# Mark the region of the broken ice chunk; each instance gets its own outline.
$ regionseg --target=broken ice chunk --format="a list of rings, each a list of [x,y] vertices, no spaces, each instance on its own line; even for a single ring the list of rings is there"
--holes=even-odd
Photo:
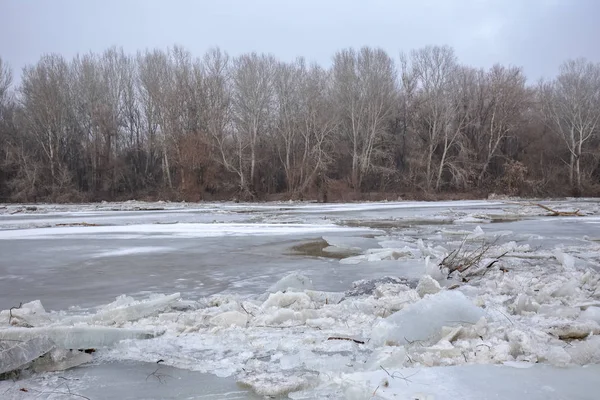
[[[382,347],[375,350],[366,362],[365,368],[368,370],[377,370],[382,367],[387,369],[394,368],[402,368],[405,361],[410,360],[407,356],[405,348],[402,345],[397,347]]]
[[[540,309],[540,305],[533,299],[529,296],[525,294],[519,294],[512,307],[515,314],[523,314],[529,312],[536,312]]]
[[[559,249],[556,249],[553,254],[557,261],[559,261],[565,269],[571,270],[574,268],[575,262],[575,258],[572,256],[568,254],[563,252]]]
[[[39,358],[34,361],[32,367],[35,372],[53,372],[66,370],[80,365],[92,361],[92,355],[87,353],[76,350],[54,349],[42,357]]]
[[[292,392],[302,389],[308,385],[307,379],[303,377],[299,377],[291,375],[268,373],[262,373],[258,374],[249,374],[240,378],[237,384],[250,388],[259,395],[270,397],[286,395]]]
[[[429,276],[438,281],[442,281],[446,279],[448,274],[448,269],[443,267],[443,270],[435,260],[431,260],[431,256],[425,256],[425,273]]]
[[[479,238],[484,236],[485,234],[481,227],[479,226],[477,226],[474,230],[472,234],[470,234],[468,238],[470,239],[474,239]]]
[[[247,325],[248,319],[248,315],[237,311],[226,311],[215,316],[211,318],[210,323],[212,325],[224,327],[229,327],[233,326],[244,327]]]
[[[579,320],[566,322],[558,322],[549,328],[549,332],[562,340],[579,339],[583,339],[589,336],[600,334],[600,325],[593,321],[583,319]]]
[[[133,339],[149,339],[162,335],[164,330],[159,331],[139,329],[127,329],[103,327],[74,327],[59,326],[55,327],[29,328],[16,328],[0,329],[0,340],[20,340],[25,341],[37,338],[46,338],[52,341],[59,347],[69,349],[84,349],[110,346],[122,340]]]
[[[44,337],[36,337],[20,342],[15,342],[15,344],[7,349],[0,352],[0,374],[20,369],[22,367],[32,361],[52,350],[55,346],[54,342],[48,338]]]
[[[443,326],[455,326],[463,323],[474,324],[484,315],[484,311],[474,305],[462,292],[443,291],[436,294],[428,296],[415,303],[410,305],[382,320],[375,325],[372,332],[372,341],[380,345],[388,343],[401,344],[425,340],[440,332]]]
[[[282,308],[289,308],[295,310],[302,310],[315,308],[315,305],[308,294],[299,292],[294,292],[286,293],[278,292],[270,294],[268,298],[261,307],[264,310],[271,307]]]
[[[591,336],[585,340],[574,342],[573,341],[571,346],[567,346],[565,349],[569,354],[573,363],[581,365],[592,364],[596,364],[600,363],[600,336]]]
[[[104,307],[90,319],[93,322],[97,322],[122,323],[130,321],[135,321],[156,314],[167,309],[176,302],[180,300],[180,293],[176,293],[167,296],[161,295],[149,300],[141,301],[136,301],[129,297],[121,296],[114,302]]]
[[[367,280],[361,280],[353,282],[353,287],[344,294],[348,297],[360,296],[373,294],[379,286],[384,284],[405,285],[409,282],[405,279],[397,277],[387,276],[382,278]]]
[[[312,281],[308,278],[298,273],[291,273],[278,281],[270,287],[266,292],[271,293],[290,291],[302,291],[306,289],[313,289]]]
[[[333,236],[323,236],[322,238],[327,242],[329,246],[350,251],[361,251],[366,250],[378,244],[375,239],[368,238],[362,237],[357,237],[341,236],[337,237]]]
[[[346,295],[342,292],[330,292],[310,290],[306,290],[305,293],[309,296],[312,301],[320,306],[326,304],[338,304]]]
[[[423,297],[428,294],[433,294],[438,293],[441,289],[440,284],[434,279],[428,275],[424,275],[419,281],[416,290],[420,297]]]
[[[579,318],[583,320],[587,320],[594,321],[600,325],[600,307],[598,307],[592,306],[594,307],[589,307],[584,311],[580,314]]]
[[[0,313],[0,319],[7,321],[10,321],[10,325],[14,326],[29,327],[43,325],[51,322],[50,316],[45,310],[40,300],[36,300],[21,305],[20,307],[2,311]]]

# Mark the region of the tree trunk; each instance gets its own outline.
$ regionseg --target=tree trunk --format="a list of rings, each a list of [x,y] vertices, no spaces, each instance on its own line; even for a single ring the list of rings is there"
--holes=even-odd
[[[580,161],[580,156],[579,154],[576,158],[576,167],[575,165],[576,171],[575,169],[576,175],[576,185],[575,192],[578,197],[581,190],[581,180]]]
[[[359,189],[359,171],[358,160],[358,156],[356,152],[356,144],[354,147],[355,150],[353,154],[352,165],[352,177],[351,177],[353,189],[356,191],[360,190]]]
[[[574,178],[575,160],[575,156],[572,150],[570,153],[570,160],[569,179],[569,183],[572,188],[574,187]]]
[[[166,150],[163,153],[163,173],[167,182],[169,188],[171,189],[173,188],[172,183],[170,171],[170,168],[168,156]]]
[[[429,189],[431,188],[431,181],[432,181],[431,177],[432,161],[434,149],[434,147],[432,143],[430,143],[428,150],[427,160],[426,171],[426,188]]]
[[[254,192],[255,180],[255,175],[256,161],[255,144],[253,143],[251,147],[251,159],[250,178],[249,183],[251,187],[250,189]]]
[[[447,155],[448,147],[448,141],[447,136],[444,141],[444,148],[438,171],[436,183],[435,190],[438,191],[440,186],[442,175],[445,164],[445,159]]]

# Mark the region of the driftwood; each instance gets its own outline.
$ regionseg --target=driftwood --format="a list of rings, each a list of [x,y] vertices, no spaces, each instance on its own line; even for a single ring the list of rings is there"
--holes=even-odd
[[[358,344],[365,344],[365,342],[363,341],[358,340],[350,338],[344,337],[328,337],[327,341],[328,340],[338,340],[351,341]]]
[[[77,223],[61,223],[54,225],[57,227],[75,227],[79,226],[86,227],[100,226],[100,225],[92,223],[81,222]]]
[[[561,211],[555,210],[549,207],[542,204],[536,203],[532,204],[545,210],[549,212],[548,216],[583,216],[583,214],[579,212],[581,211],[580,210],[572,211]]]

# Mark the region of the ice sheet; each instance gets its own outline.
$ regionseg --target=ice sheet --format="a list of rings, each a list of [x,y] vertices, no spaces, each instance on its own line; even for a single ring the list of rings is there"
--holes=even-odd
[[[600,372],[600,366],[594,366],[564,369],[537,365],[530,368],[517,368],[510,366],[470,366],[421,368],[388,371],[392,378],[383,370],[364,374],[359,373],[339,378],[345,388],[345,398],[349,400],[364,400],[372,398],[388,399],[435,400],[481,400],[504,399],[553,400],[571,399],[592,400],[597,397],[596,378]]]
[[[284,235],[301,233],[342,232],[354,229],[330,224],[317,225],[311,224],[238,224],[234,223],[208,224],[174,223],[176,224],[146,224],[115,226],[84,226],[7,230],[0,230],[0,240],[52,238],[63,239],[67,237],[72,239],[126,237],[137,237],[145,235],[158,235],[167,237],[189,237],[196,238],[222,236],[267,235]]]
[[[95,254],[94,257],[119,257],[137,254],[165,253],[176,249],[170,247],[152,246],[154,247],[143,246],[139,247],[125,247],[117,249],[104,251]]]

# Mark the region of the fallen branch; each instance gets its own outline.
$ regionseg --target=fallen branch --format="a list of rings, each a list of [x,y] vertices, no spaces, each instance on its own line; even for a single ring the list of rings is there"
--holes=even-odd
[[[440,269],[447,268],[448,270],[448,279],[453,272],[464,273],[472,267],[479,266],[481,262],[489,252],[498,239],[497,239],[490,243],[482,242],[480,246],[473,250],[469,250],[465,249],[466,237],[459,247],[448,254],[438,265]],[[498,260],[507,254],[507,252],[497,257],[483,269],[491,268]],[[475,273],[479,272],[479,268]]]
[[[419,371],[416,372],[406,377],[403,375],[398,371],[397,371],[392,374],[388,373],[390,372],[382,366],[380,364],[380,368],[391,378],[394,379],[399,378],[405,381],[407,384],[411,382],[409,379],[410,378],[416,375]]]
[[[350,338],[344,337],[328,337],[327,341],[328,340],[338,340],[351,341],[358,344],[365,344],[365,342],[363,341],[358,340]]]
[[[147,381],[151,376],[157,379],[157,381],[161,384],[165,383],[167,377],[168,378],[173,378],[171,375],[164,373],[158,371],[162,368],[160,366],[157,368],[151,373],[147,375],[146,380]],[[164,360],[160,360],[156,363],[158,364]]]
[[[549,207],[542,204],[536,203],[535,204],[531,204],[533,205],[541,208],[549,212],[548,216],[584,216],[584,215],[580,213],[580,210],[572,211],[561,211],[555,210]]]
[[[9,325],[12,325],[12,320],[14,316],[12,314],[12,310],[15,309],[20,309],[22,306],[22,302],[20,302],[19,306],[14,306],[9,309]]]
[[[100,225],[92,223],[81,222],[79,223],[61,223],[54,225],[57,227],[77,227],[75,226],[89,227],[100,226]]]
[[[244,305],[240,303],[240,306],[245,313],[246,311],[246,314],[251,315],[253,318],[254,316],[254,314],[250,313],[244,306]]]

